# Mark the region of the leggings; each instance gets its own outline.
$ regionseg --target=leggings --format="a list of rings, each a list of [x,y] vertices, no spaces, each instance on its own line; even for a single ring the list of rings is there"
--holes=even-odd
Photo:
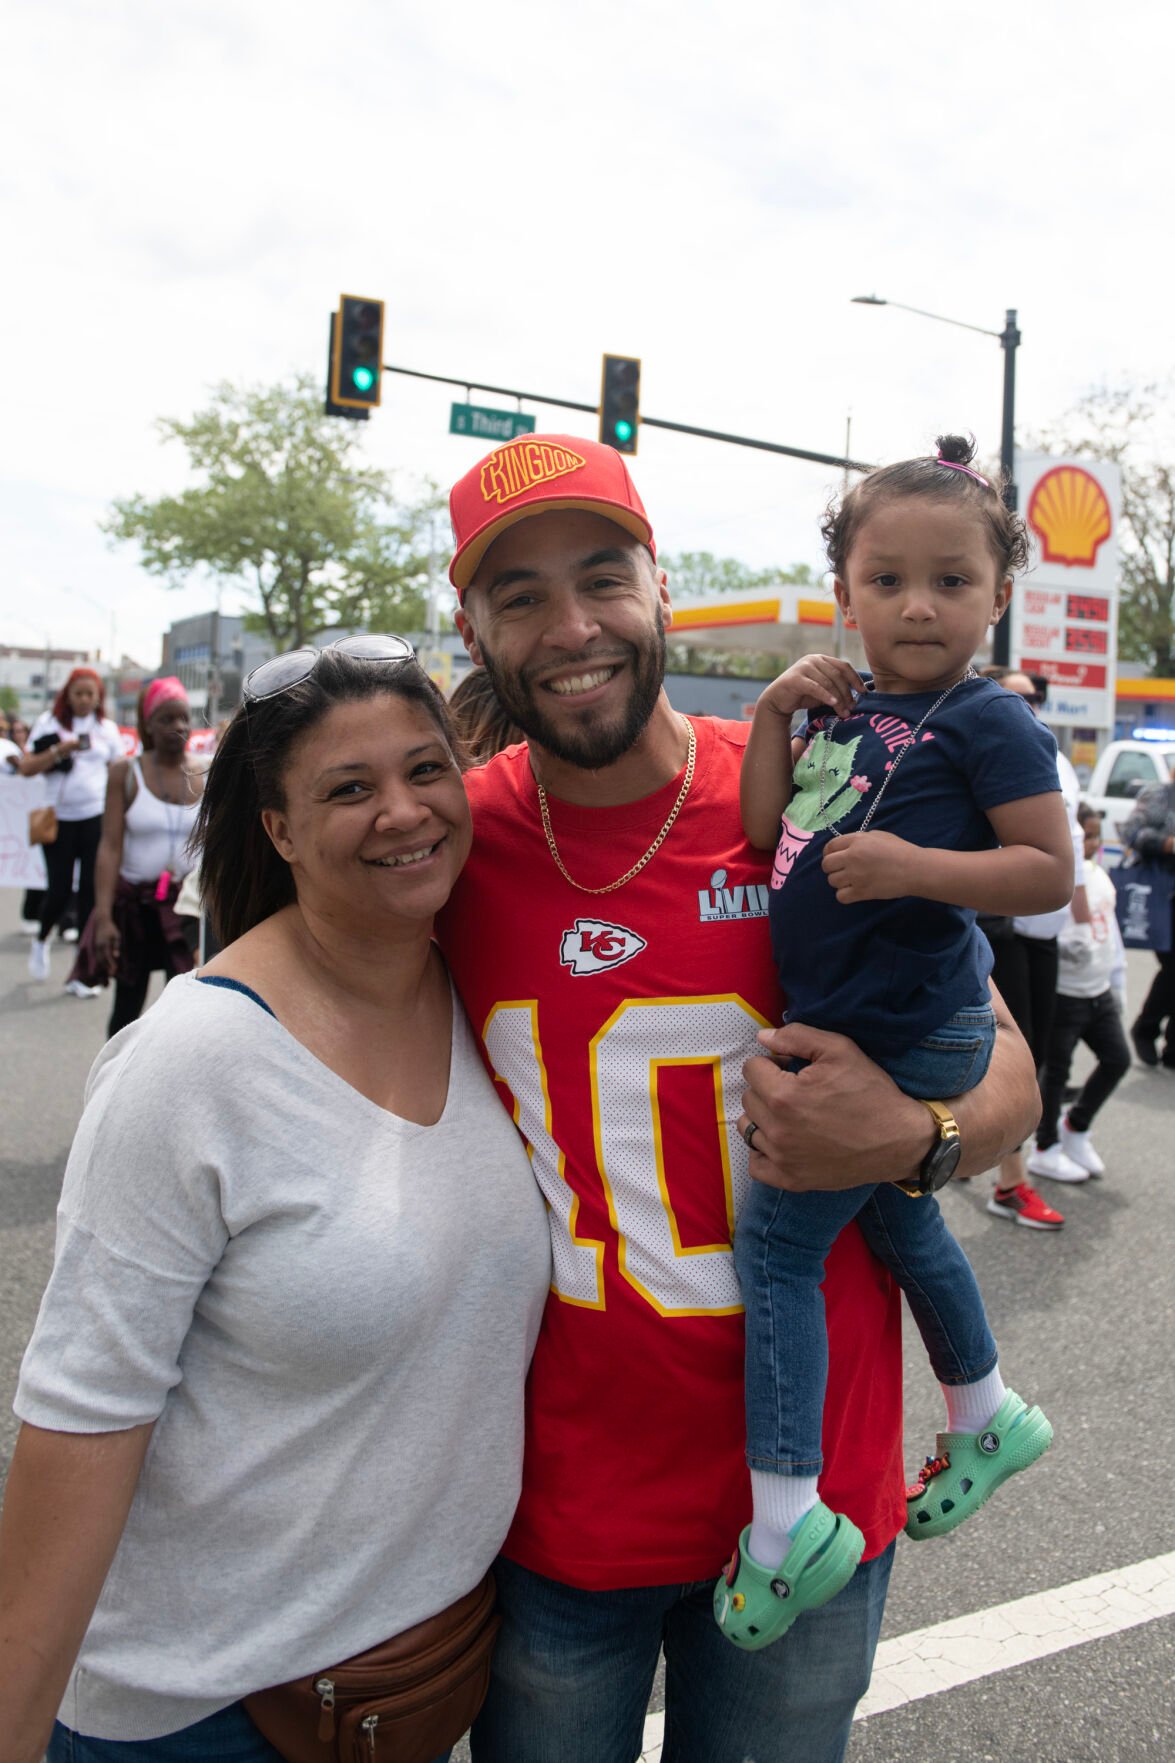
[[[83,931],[94,906],[94,872],[102,825],[102,814],[88,819],[71,821],[59,820],[56,840],[43,847],[48,879],[41,911],[39,939],[45,942],[63,914],[72,893],[75,862],[78,866],[79,933]]]
[[[1056,940],[1030,938],[1014,932],[1008,936],[991,938],[994,961],[992,977],[1009,1011],[1029,1046],[1038,1072],[1043,1065],[1055,1008],[1058,961]]]
[[[1058,1123],[1073,1054],[1079,1042],[1084,1042],[1094,1054],[1098,1062],[1068,1112],[1068,1124],[1075,1133],[1088,1132],[1096,1114],[1130,1068],[1131,1059],[1118,1008],[1109,989],[1096,998],[1080,998],[1059,994],[1046,1052],[1042,1089],[1043,1113],[1036,1137],[1038,1149],[1047,1149],[1058,1142]]]
[[[1165,1049],[1161,1058],[1164,1065],[1175,1066],[1175,899],[1172,903],[1172,949],[1157,954],[1158,967],[1147,996],[1134,1024],[1135,1031],[1147,1040],[1156,1040],[1166,1023]]]
[[[158,911],[145,908],[141,912],[143,931],[142,946],[133,979],[127,980],[116,979],[113,1006],[107,1027],[107,1037],[111,1038],[130,1023],[138,1019],[145,1003],[152,971],[162,969],[166,984],[173,971],[169,951],[162,932]]]

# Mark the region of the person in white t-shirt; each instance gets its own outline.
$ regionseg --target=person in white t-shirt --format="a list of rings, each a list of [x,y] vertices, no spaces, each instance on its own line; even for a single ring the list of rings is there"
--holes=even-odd
[[[1098,810],[1082,802],[1077,812],[1084,839],[1084,878],[1090,921],[1078,923],[1071,912],[1058,934],[1058,976],[1055,1012],[1046,1042],[1042,1083],[1042,1116],[1028,1168],[1032,1174],[1050,1175],[1062,1157],[1095,1178],[1103,1175],[1106,1166],[1089,1139],[1093,1119],[1130,1068],[1130,1052],[1123,1025],[1125,1009],[1125,954],[1116,914],[1116,896],[1112,881],[1096,860],[1101,840],[1102,818]],[[1085,1042],[1098,1062],[1066,1114],[1060,1113],[1073,1055],[1079,1042]]]
[[[118,726],[105,715],[104,682],[92,668],[80,667],[72,671],[49,711],[42,714],[33,725],[27,751],[16,767],[24,776],[43,775],[57,819],[57,838],[43,847],[48,880],[41,907],[39,932],[30,949],[29,970],[34,981],[48,980],[50,972],[49,937],[68,906],[77,869],[79,931],[83,931],[94,904],[94,869],[101,833],[108,767],[123,754]],[[88,988],[80,987],[80,995],[88,995]]]

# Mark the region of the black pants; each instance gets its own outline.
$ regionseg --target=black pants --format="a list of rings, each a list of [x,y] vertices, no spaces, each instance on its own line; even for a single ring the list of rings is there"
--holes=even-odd
[[[1134,1025],[1135,1031],[1148,1040],[1156,1040],[1166,1023],[1166,1039],[1163,1063],[1175,1066],[1175,946],[1170,951],[1157,954],[1158,970]],[[1175,902],[1173,902],[1173,941],[1175,945]]]
[[[1014,1020],[1030,1047],[1038,1073],[1043,1064],[1056,1001],[1058,961],[1056,939],[1035,939],[1011,932],[990,937],[994,958],[993,978]]]
[[[167,977],[171,977],[171,964],[157,911],[147,910],[142,912],[143,935],[143,960],[132,981],[116,980],[113,1005],[107,1028],[107,1037],[111,1038],[123,1028],[138,1019],[146,999],[152,972],[162,969]]]
[[[66,909],[72,892],[75,863],[79,869],[78,890],[79,930],[83,930],[94,906],[94,872],[102,825],[102,815],[88,819],[73,821],[59,820],[56,840],[43,848],[47,872],[47,883],[40,918],[40,941],[46,940]]]
[[[1084,1042],[1096,1056],[1097,1064],[1068,1112],[1069,1126],[1076,1132],[1088,1132],[1092,1120],[1129,1069],[1132,1060],[1114,995],[1109,990],[1092,999],[1058,995],[1046,1051],[1042,1088],[1043,1110],[1036,1143],[1043,1150],[1057,1143],[1059,1117],[1074,1052],[1079,1042]]]

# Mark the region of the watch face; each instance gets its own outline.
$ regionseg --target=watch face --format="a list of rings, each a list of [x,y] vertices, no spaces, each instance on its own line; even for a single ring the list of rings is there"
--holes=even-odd
[[[961,1157],[961,1141],[959,1137],[953,1136],[942,1141],[932,1149],[923,1166],[923,1177],[927,1191],[935,1192],[944,1187],[954,1174]]]

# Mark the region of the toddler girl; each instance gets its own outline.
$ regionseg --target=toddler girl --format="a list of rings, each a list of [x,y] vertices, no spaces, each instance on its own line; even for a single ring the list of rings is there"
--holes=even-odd
[[[759,698],[741,775],[743,829],[757,847],[776,848],[768,919],[790,1020],[851,1036],[909,1094],[927,1102],[945,1143],[958,1133],[944,1099],[968,1090],[984,1077],[994,1041],[989,945],[975,926],[975,913],[1030,914],[1064,906],[1073,890],[1073,851],[1058,784],[1055,741],[1019,699],[973,673],[971,657],[1008,605],[1014,571],[1027,563],[1026,529],[972,464],[972,443],[940,436],[937,454],[872,472],[829,514],[823,529],[845,625],[860,631],[871,673],[860,675],[847,660],[812,654],[786,671]],[[906,1192],[891,1183],[795,1195],[753,1181],[736,1230],[735,1255],[747,1313],[747,1450],[754,1514],[714,1595],[718,1626],[739,1647],[761,1648],[848,1583],[865,1545],[858,1529],[817,1498],[827,1346],[820,1286],[827,1250],[850,1219],[903,1287],[947,1402],[947,1426],[909,1498],[907,1533],[916,1539],[940,1535],[964,1521],[1009,1475],[1041,1456],[1053,1434],[1047,1418],[1004,1387],[975,1278],[931,1194],[954,1166],[940,1154]],[[808,710],[805,734],[791,739],[792,715]]]

